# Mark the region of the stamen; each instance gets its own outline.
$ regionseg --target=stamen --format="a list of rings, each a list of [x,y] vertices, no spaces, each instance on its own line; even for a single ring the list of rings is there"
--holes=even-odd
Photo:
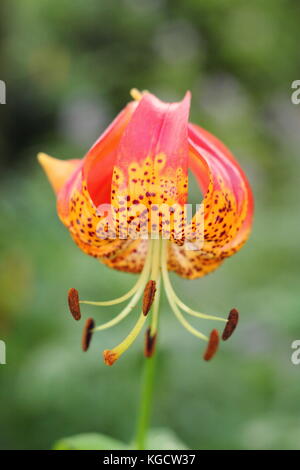
[[[189,323],[182,314],[177,305],[174,299],[173,292],[169,278],[168,274],[167,265],[167,246],[165,245],[162,250],[162,264],[161,268],[164,282],[165,290],[168,300],[173,312],[179,321],[183,326],[186,329],[192,334],[197,337],[203,340],[207,341],[209,339],[205,335],[191,325]]]
[[[169,302],[169,303],[175,315],[184,328],[188,331],[193,335],[203,340],[207,341],[208,337],[198,330],[191,325],[190,324],[184,317],[175,303],[172,298],[171,299],[168,295],[167,288],[166,290],[167,295]]]
[[[157,333],[156,332],[153,336],[151,333],[151,327],[149,327],[146,331],[145,336],[145,340],[144,353],[145,357],[150,358],[154,354],[155,350],[156,341],[157,337]]]
[[[87,351],[89,347],[92,337],[93,334],[94,322],[93,318],[88,318],[86,321],[83,331],[82,338],[82,347],[83,351]]]
[[[215,328],[211,333],[210,335],[208,344],[205,352],[203,356],[204,360],[209,361],[215,354],[218,348],[219,342],[219,335],[217,330]]]
[[[141,283],[141,276],[140,276],[137,282],[127,293],[122,296],[118,298],[106,301],[92,301],[80,300],[80,303],[85,304],[97,306],[110,306],[118,304],[123,302],[132,296],[137,290]]]
[[[94,331],[101,331],[112,327],[116,325],[126,318],[130,312],[131,312],[138,302],[143,294],[144,286],[142,286],[136,293],[129,303],[127,305],[116,317],[109,321],[101,325],[94,328]]]
[[[210,315],[199,312],[192,309],[181,301],[179,297],[177,296],[169,279],[169,284],[170,290],[175,301],[180,308],[192,316],[205,319],[219,321],[223,322],[227,322],[227,319],[217,316]]]
[[[182,302],[176,294],[172,286],[169,276],[166,264],[166,260],[165,258],[165,276],[164,283],[165,281],[166,292],[169,291],[169,295],[180,308],[192,316],[205,319],[219,321],[226,322],[228,321],[224,318],[218,316],[214,316],[195,311]],[[167,247],[165,247],[165,252],[167,249]],[[166,259],[166,256],[167,255],[164,255]]]
[[[143,271],[140,277],[140,282],[139,280],[140,285],[138,289],[135,294],[127,305],[116,317],[109,321],[99,326],[95,327],[93,331],[101,331],[107,329],[116,325],[122,321],[133,309],[137,304],[141,297],[145,288],[146,279],[149,276],[151,264],[152,252],[153,250],[152,241],[149,241],[149,246],[148,250],[147,257]]]
[[[115,305],[121,303],[129,298],[136,292],[136,288],[133,288],[123,296],[115,299],[113,299],[110,301],[96,301],[80,300],[80,304],[83,304],[97,306],[110,306]]]
[[[156,289],[156,282],[152,280],[149,280],[144,290],[143,303],[142,310],[144,315],[146,316],[149,312],[152,306],[154,300]]]
[[[127,293],[122,296],[118,298],[106,301],[91,301],[81,300],[80,303],[97,306],[110,306],[118,304],[123,302],[134,295],[137,290],[143,285],[143,287],[149,275],[151,266],[151,262],[152,246],[151,241],[149,241],[149,246],[147,255],[143,269],[136,283]]]
[[[191,315],[192,316],[204,319],[212,320],[216,321],[227,322],[227,319],[226,319],[222,317],[205,314],[197,311],[195,311],[182,302],[177,296],[174,290],[173,291],[175,300],[179,307],[187,313]]]
[[[75,288],[71,288],[68,292],[68,303],[70,311],[73,317],[76,321],[80,320],[81,316],[81,314],[79,302],[79,296],[78,292]]]
[[[222,337],[223,341],[225,341],[230,338],[236,328],[239,318],[239,314],[238,312],[235,308],[231,310],[228,317],[227,323],[223,332]]]

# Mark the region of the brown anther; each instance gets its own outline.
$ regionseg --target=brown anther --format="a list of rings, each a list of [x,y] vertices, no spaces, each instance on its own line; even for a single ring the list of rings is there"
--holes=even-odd
[[[239,314],[238,312],[235,308],[231,310],[228,317],[227,323],[225,327],[222,336],[222,338],[225,342],[231,336],[236,328],[239,318]]]
[[[104,361],[106,365],[111,366],[114,364],[114,363],[118,358],[117,354],[114,352],[110,350],[104,350],[103,355]]]
[[[71,288],[68,292],[68,303],[70,311],[73,317],[76,321],[80,320],[81,316],[80,306],[79,301],[79,296],[78,292],[75,288]]]
[[[218,348],[219,342],[219,334],[217,330],[215,328],[210,334],[209,340],[208,343],[206,350],[203,356],[204,360],[209,361],[215,354]]]
[[[146,316],[149,312],[151,308],[152,304],[154,300],[156,289],[156,282],[152,280],[149,280],[145,287],[144,292],[142,310],[144,315]]]
[[[95,324],[93,318],[88,318],[86,321],[83,331],[82,338],[82,347],[83,351],[87,351],[89,347],[92,338],[93,332],[94,331],[92,331],[95,326]]]
[[[155,350],[157,336],[156,332],[152,337],[151,332],[151,328],[149,327],[146,331],[145,335],[145,339],[144,352],[145,357],[150,358],[154,354]]]

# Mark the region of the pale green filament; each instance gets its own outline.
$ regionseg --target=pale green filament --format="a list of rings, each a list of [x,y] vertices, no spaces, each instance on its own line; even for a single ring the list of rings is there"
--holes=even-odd
[[[175,315],[179,321],[183,326],[188,331],[195,336],[203,340],[208,341],[208,337],[196,329],[191,325],[189,323],[182,314],[179,309],[176,303],[174,296],[174,292],[172,288],[168,273],[167,264],[167,246],[168,240],[163,240],[161,269],[164,283],[165,291],[170,305]]]
[[[149,241],[149,246],[147,255],[145,263],[141,274],[138,280],[134,286],[127,293],[120,297],[112,300],[104,301],[91,301],[81,300],[80,303],[85,304],[97,306],[110,306],[118,304],[123,302],[134,295],[141,287],[143,288],[146,281],[149,275],[150,270],[151,266],[151,252],[152,248],[151,241]]]
[[[227,319],[226,319],[222,317],[205,314],[194,310],[189,307],[180,300],[176,294],[171,284],[172,283],[169,283],[171,291],[172,291],[174,299],[178,306],[187,313],[195,317],[201,318],[203,319],[214,320],[223,322],[227,322]]]
[[[139,280],[137,284],[139,284],[138,288],[135,294],[127,305],[116,317],[109,321],[93,329],[93,331],[101,331],[109,328],[114,326],[123,320],[132,310],[136,305],[140,299],[144,291],[145,286],[149,275],[151,265],[152,257],[153,246],[151,241],[149,241],[149,246],[147,256],[143,270]]]

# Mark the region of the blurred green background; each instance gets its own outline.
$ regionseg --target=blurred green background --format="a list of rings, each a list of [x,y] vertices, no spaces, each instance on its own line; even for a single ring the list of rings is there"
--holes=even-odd
[[[95,335],[90,352],[83,354],[80,349],[81,326],[72,321],[66,307],[66,293],[69,286],[77,287],[85,298],[108,299],[126,292],[135,281],[133,276],[112,271],[80,252],[56,217],[54,196],[34,156],[41,150],[58,157],[80,158],[129,98],[129,88],[149,89],[163,99],[174,101],[181,98],[188,88],[193,94],[191,119],[217,135],[232,149],[249,177],[255,193],[256,211],[253,233],[247,245],[216,272],[204,279],[188,282],[172,276],[179,293],[193,307],[212,314],[225,314],[235,305],[241,312],[241,324],[231,341],[223,344],[219,353],[211,363],[202,362],[203,344],[187,334],[176,321],[164,300],[162,305],[159,341],[159,364],[156,383],[153,426],[171,428],[186,445],[195,449],[300,449],[300,367],[291,363],[291,342],[300,338],[299,262],[300,107],[291,103],[291,82],[300,78],[299,32],[300,3],[292,0],[183,0],[2,0],[0,6],[0,79],[7,83],[7,105],[0,105],[1,210],[0,265],[0,338],[7,343],[7,365],[0,365],[0,448],[5,449],[47,449],[59,438],[81,432],[102,432],[124,441],[131,439],[135,422],[142,365],[142,336],[114,367],[108,368],[102,363],[101,350],[114,346],[133,325],[133,316],[114,329]],[[84,312],[104,322],[119,310],[85,306]],[[207,331],[213,326],[197,320],[195,324]]]

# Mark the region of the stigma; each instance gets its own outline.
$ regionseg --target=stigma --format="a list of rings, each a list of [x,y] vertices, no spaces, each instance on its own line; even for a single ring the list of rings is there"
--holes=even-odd
[[[228,318],[207,314],[193,309],[188,306],[177,296],[170,279],[167,262],[168,258],[169,240],[160,239],[148,240],[147,252],[143,268],[136,283],[127,293],[116,299],[100,301],[79,300],[79,295],[77,290],[73,288],[68,291],[68,302],[70,311],[74,319],[78,321],[81,317],[81,310],[80,305],[89,305],[101,307],[106,307],[127,302],[125,306],[117,315],[107,322],[97,326],[92,318],[87,318],[82,335],[82,348],[84,352],[89,348],[93,334],[115,326],[124,320],[129,314],[136,315],[134,311],[139,310],[135,323],[125,338],[116,346],[110,349],[105,349],[103,353],[104,364],[111,366],[125,353],[136,340],[146,323],[148,324],[145,335],[144,355],[148,358],[154,355],[158,334],[159,310],[161,289],[162,285],[170,308],[179,323],[193,336],[207,343],[203,355],[205,361],[211,360],[219,349],[220,336],[224,342],[232,335],[238,323],[239,315],[237,309],[231,309]],[[189,317],[193,317],[204,322],[218,322],[224,325],[221,336],[216,328],[211,329],[208,336],[190,323]]]

